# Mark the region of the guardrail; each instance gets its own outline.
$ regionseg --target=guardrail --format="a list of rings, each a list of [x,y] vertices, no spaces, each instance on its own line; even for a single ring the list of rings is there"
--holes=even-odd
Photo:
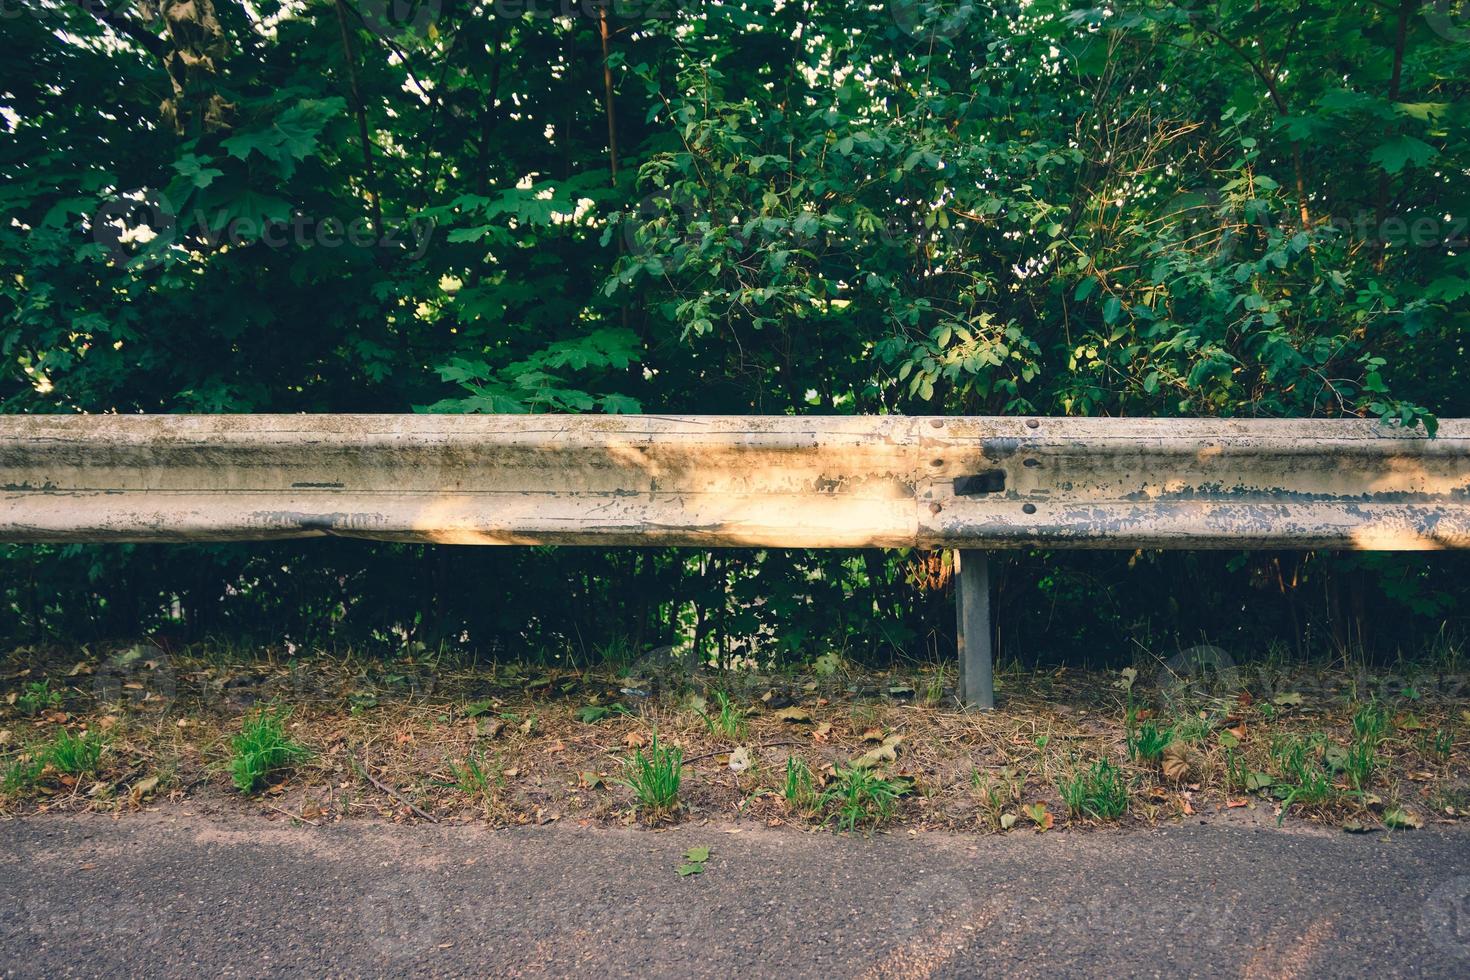
[[[1410,550],[1470,547],[1470,421],[1443,421],[1437,438],[1361,420],[1229,420],[913,417],[394,416],[104,416],[0,416],[0,541],[216,541],[338,536],[461,544],[671,545],[809,548],[914,547],[961,549],[962,695],[969,703],[990,704],[990,661],[985,548],[1229,548],[1278,547]]]

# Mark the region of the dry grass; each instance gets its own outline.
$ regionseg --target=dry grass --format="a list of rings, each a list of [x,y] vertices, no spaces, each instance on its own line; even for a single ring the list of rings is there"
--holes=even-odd
[[[484,820],[498,825],[570,820],[596,824],[634,820],[633,794],[617,782],[629,753],[652,737],[683,749],[682,818],[743,817],[778,823],[822,824],[832,816],[808,800],[796,806],[784,796],[788,757],[804,761],[819,795],[836,770],[871,752],[879,775],[913,785],[894,814],[896,826],[992,831],[1033,827],[1038,803],[1058,826],[1070,826],[1057,784],[1104,758],[1123,771],[1130,791],[1127,825],[1246,813],[1275,819],[1283,791],[1282,740],[1302,739],[1328,775],[1328,796],[1292,803],[1287,819],[1376,825],[1395,808],[1424,821],[1459,819],[1470,805],[1470,718],[1461,692],[1441,686],[1384,700],[1390,722],[1371,781],[1359,792],[1330,764],[1352,745],[1351,715],[1363,699],[1363,681],[1340,668],[1256,671],[1241,691],[1208,693],[1173,704],[1139,687],[1127,692],[1117,674],[1004,672],[999,711],[983,714],[957,711],[950,696],[930,704],[933,674],[697,678],[649,692],[609,673],[507,666],[474,669],[442,662],[223,656],[215,652],[145,650],[140,656],[85,659],[38,651],[17,651],[0,669],[0,776],[15,767],[19,776],[0,793],[0,813],[63,809],[126,810],[168,799],[192,799],[288,814],[313,824],[368,815],[393,819]],[[248,712],[265,703],[291,706],[286,733],[312,750],[312,757],[254,801],[233,791],[225,764],[229,744]],[[107,742],[96,775],[72,778],[48,766],[32,779],[22,778],[62,730],[103,732]],[[1177,734],[1161,760],[1131,758],[1127,722],[1130,697],[1136,718]],[[7,699],[43,677],[64,696],[60,705],[30,718]],[[730,691],[732,709],[743,714],[743,737],[707,723],[718,689]],[[732,770],[730,753],[739,746],[750,756],[748,769]]]

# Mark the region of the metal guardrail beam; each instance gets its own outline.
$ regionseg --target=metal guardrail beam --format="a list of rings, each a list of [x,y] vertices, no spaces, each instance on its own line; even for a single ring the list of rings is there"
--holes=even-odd
[[[1035,546],[1078,548],[1234,548],[1260,546],[1411,550],[1470,547],[1470,421],[1443,421],[1437,439],[1361,421],[1289,421],[846,417],[320,416],[0,416],[0,541],[216,541],[337,536],[465,544],[565,544],[801,547],[919,546],[960,548],[957,612],[961,701],[973,707],[993,706],[987,549]]]
[[[827,547],[1094,548],[1326,547],[1371,550],[1470,548],[1470,420],[1445,420],[1436,439],[1357,420],[1216,420],[1040,418],[525,416],[93,416],[0,416],[0,541],[215,541],[338,536],[441,543]]]

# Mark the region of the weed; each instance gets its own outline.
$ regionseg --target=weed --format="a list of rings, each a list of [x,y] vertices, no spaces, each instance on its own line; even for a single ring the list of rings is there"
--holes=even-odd
[[[725,692],[717,690],[714,694],[719,709],[713,716],[702,711],[695,710],[705,724],[710,734],[718,734],[737,742],[743,739],[746,733],[746,725],[744,713],[733,706]]]
[[[1310,807],[1326,805],[1337,797],[1338,791],[1322,761],[1325,737],[1319,734],[1309,739],[1303,739],[1297,736],[1282,737],[1273,741],[1271,756],[1277,771],[1276,794],[1281,801],[1281,811],[1278,817],[1278,825],[1283,821],[1287,810],[1296,802]]]
[[[104,745],[103,737],[97,731],[88,731],[76,737],[63,729],[51,744],[43,750],[43,761],[50,764],[56,771],[69,775],[83,775],[92,773],[96,770]]]
[[[947,669],[944,663],[939,663],[926,688],[925,693],[925,702],[931,706],[940,704],[944,696],[945,686],[947,675]]]
[[[1378,749],[1386,735],[1388,719],[1382,708],[1372,701],[1359,706],[1352,719],[1353,738],[1348,748],[1342,769],[1346,772],[1355,789],[1361,790],[1370,782],[1378,764]]]
[[[242,733],[232,738],[229,766],[235,787],[245,793],[254,792],[271,773],[291,767],[309,758],[311,754],[307,748],[288,737],[284,730],[285,709],[262,709],[242,722]]]
[[[789,756],[786,765],[786,772],[783,795],[789,807],[802,812],[813,811],[817,802],[814,777],[808,764],[799,756]]]
[[[45,759],[33,753],[18,755],[7,762],[0,778],[0,794],[11,796],[29,791],[39,780],[45,765]]]
[[[1146,721],[1136,728],[1130,727],[1126,738],[1128,751],[1131,758],[1141,762],[1155,762],[1161,760],[1165,749],[1174,741],[1175,733],[1173,728],[1159,728],[1153,721]]]
[[[679,804],[679,791],[682,774],[682,751],[679,747],[661,745],[655,730],[647,754],[640,748],[623,760],[624,776],[619,782],[633,790],[640,810],[652,821],[674,812]]]
[[[880,826],[892,817],[898,798],[909,791],[909,783],[883,778],[870,769],[854,767],[835,769],[833,784],[821,795],[822,806],[836,804],[839,827],[852,832],[859,823],[874,826]]]
[[[1420,735],[1419,742],[1420,751],[1426,756],[1436,759],[1441,763],[1448,762],[1451,756],[1454,744],[1453,733],[1442,728],[1437,728],[1431,733],[1426,731]]]
[[[450,770],[454,777],[456,789],[467,796],[485,803],[489,803],[498,788],[504,784],[504,776],[498,768],[493,769],[485,764],[486,760],[480,751],[474,750],[467,755],[462,763],[450,762]]]
[[[1076,772],[1057,785],[1072,818],[1089,817],[1100,820],[1112,820],[1120,818],[1127,812],[1129,801],[1127,784],[1122,772],[1107,759],[1099,761],[1089,769]]]
[[[26,684],[24,691],[17,698],[16,705],[26,716],[34,717],[46,709],[60,707],[63,699],[61,692],[51,690],[49,678]]]
[[[1019,803],[1021,796],[1021,784],[1008,769],[997,776],[988,775],[976,770],[972,773],[971,784],[978,798],[978,821],[994,832],[1003,829],[1002,818],[1007,808]]]

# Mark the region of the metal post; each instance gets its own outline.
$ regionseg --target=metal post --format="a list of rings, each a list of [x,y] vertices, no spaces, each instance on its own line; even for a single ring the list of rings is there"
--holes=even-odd
[[[959,694],[965,708],[994,709],[988,558],[986,551],[959,549],[956,553],[956,609],[959,662]]]

